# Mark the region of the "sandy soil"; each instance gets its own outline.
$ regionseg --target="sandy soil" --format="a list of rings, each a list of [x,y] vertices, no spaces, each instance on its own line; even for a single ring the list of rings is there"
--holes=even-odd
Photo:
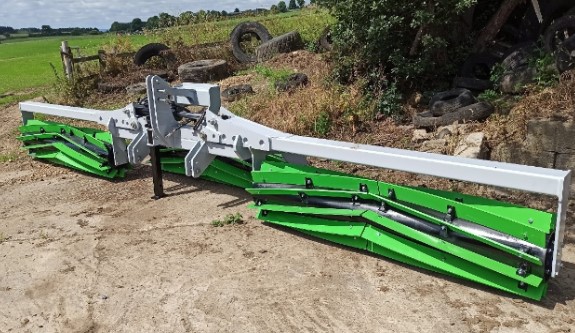
[[[383,259],[309,239],[261,224],[246,206],[250,199],[243,191],[203,181],[168,175],[165,184],[170,196],[157,202],[150,199],[152,187],[148,168],[142,167],[132,171],[126,180],[115,182],[98,179],[35,161],[19,153],[15,161],[0,164],[0,332],[523,332],[575,332],[575,230],[571,221],[564,258],[565,266],[562,275],[551,282],[549,294],[543,302],[530,302],[475,285],[424,272]],[[0,155],[18,152],[18,142],[14,139],[19,120],[17,106],[0,111]],[[216,228],[209,224],[213,220],[238,211],[245,217],[246,224]]]

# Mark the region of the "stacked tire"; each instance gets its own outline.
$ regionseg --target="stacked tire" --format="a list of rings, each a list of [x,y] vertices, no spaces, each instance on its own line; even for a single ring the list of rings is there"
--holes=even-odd
[[[457,88],[452,90],[441,92],[433,96],[429,104],[429,111],[415,115],[413,121],[415,127],[420,128],[432,128],[449,125],[455,122],[477,121],[485,119],[491,115],[494,111],[494,107],[490,104],[485,102],[478,102],[470,90],[461,88]]]
[[[293,31],[280,36],[274,38],[260,45],[256,50],[256,61],[261,62],[271,59],[275,55],[279,53],[286,53],[303,48],[303,41],[299,32]]]

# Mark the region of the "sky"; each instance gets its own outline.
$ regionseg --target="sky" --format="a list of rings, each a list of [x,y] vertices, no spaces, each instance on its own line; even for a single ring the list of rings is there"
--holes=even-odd
[[[232,12],[236,7],[241,10],[257,8],[270,8],[271,4],[276,4],[278,0],[245,0],[241,1],[223,0],[118,0],[0,0],[0,26],[9,26],[16,28],[35,27],[39,28],[43,25],[49,25],[53,28],[78,27],[94,27],[102,29],[108,29],[114,21],[123,22],[130,22],[137,17],[145,20],[149,17],[165,12],[175,16],[185,11],[214,10]]]

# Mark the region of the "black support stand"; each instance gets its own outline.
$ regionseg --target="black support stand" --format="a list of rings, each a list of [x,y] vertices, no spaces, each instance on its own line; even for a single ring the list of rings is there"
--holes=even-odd
[[[150,154],[152,169],[153,184],[154,190],[154,195],[151,199],[157,200],[165,197],[163,186],[163,180],[160,155],[160,146],[153,146],[153,132],[151,128],[147,128],[148,140],[148,144],[150,147]]]

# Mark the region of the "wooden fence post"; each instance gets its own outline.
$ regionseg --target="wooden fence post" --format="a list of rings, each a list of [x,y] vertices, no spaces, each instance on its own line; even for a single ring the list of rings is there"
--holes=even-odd
[[[67,41],[62,41],[61,46],[61,55],[65,73],[67,78],[70,80],[73,76],[73,56],[70,48]]]
[[[101,73],[104,72],[106,65],[106,52],[103,50],[98,50],[98,58],[100,71]]]

